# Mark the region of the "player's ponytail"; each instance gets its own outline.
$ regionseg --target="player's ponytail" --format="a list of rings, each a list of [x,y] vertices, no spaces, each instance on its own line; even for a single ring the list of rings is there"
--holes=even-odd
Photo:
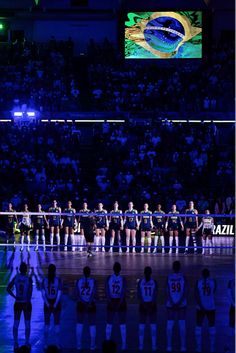
[[[54,264],[50,264],[48,268],[48,282],[49,284],[54,282],[55,277],[56,273],[56,266]]]

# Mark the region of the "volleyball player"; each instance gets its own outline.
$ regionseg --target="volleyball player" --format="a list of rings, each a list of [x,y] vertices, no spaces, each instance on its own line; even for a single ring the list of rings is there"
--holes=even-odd
[[[167,281],[166,289],[167,293],[167,304],[166,302],[167,310],[167,352],[172,352],[172,342],[173,328],[175,320],[179,321],[178,322],[180,334],[180,345],[181,343],[180,352],[186,352],[186,324],[185,320],[186,312],[186,304],[187,306],[186,293],[187,289],[185,276],[180,272],[181,268],[181,265],[179,261],[173,261],[173,272],[168,276]]]
[[[68,207],[64,209],[64,213],[67,213],[67,215],[63,216],[62,223],[62,224],[64,228],[64,251],[68,251],[67,250],[68,239],[70,235],[70,237],[72,249],[73,253],[75,250],[74,244],[75,242],[74,235],[75,217],[76,210],[73,208],[72,207],[72,202],[70,201],[68,201],[67,206]]]
[[[58,348],[60,348],[59,339],[59,330],[61,311],[61,303],[62,287],[62,283],[60,278],[56,276],[56,267],[53,263],[48,266],[48,276],[43,279],[42,286],[42,295],[44,303],[44,321],[45,325],[44,329],[45,349],[47,349],[48,343],[48,336],[49,332],[50,320],[52,314],[54,318],[54,324],[56,336],[56,344]]]
[[[96,222],[96,234],[95,238],[96,252],[99,251],[99,246],[101,242],[102,247],[101,251],[104,252],[105,252],[105,234],[109,227],[108,221],[108,217],[106,216],[107,212],[104,208],[103,210],[103,205],[102,203],[98,203],[98,210],[97,208],[94,212],[99,215],[95,216]]]
[[[15,299],[14,310],[14,323],[13,327],[14,347],[14,351],[17,351],[19,347],[18,344],[18,331],[21,315],[23,311],[24,316],[25,326],[25,345],[30,349],[30,342],[29,344],[30,334],[30,325],[32,309],[31,301],[32,293],[32,279],[27,274],[27,267],[26,263],[22,262],[19,269],[20,271],[10,282],[7,287],[7,292]],[[15,289],[15,294],[13,291],[13,286]]]
[[[45,242],[45,223],[48,227],[48,222],[46,216],[39,213],[43,213],[42,207],[41,204],[38,204],[37,209],[37,211],[39,214],[33,217],[33,228],[35,231],[35,236],[36,244],[35,251],[38,251],[39,239],[40,236],[43,244],[43,251],[47,250],[46,249]]]
[[[140,221],[141,237],[141,253],[144,253],[145,235],[147,235],[148,251],[146,252],[150,253],[151,251],[151,230],[153,227],[152,217],[152,213],[149,209],[148,210],[149,206],[146,202],[144,205],[144,210],[141,211]]]
[[[84,222],[85,224],[88,217],[88,215],[91,211],[88,208],[88,206],[86,202],[83,203],[83,204],[83,208],[78,212],[85,214],[84,215],[80,215],[78,221],[79,228],[78,230],[80,234],[79,239],[79,243],[81,246],[79,247],[79,251],[82,252],[83,250],[82,244],[83,245],[85,240],[84,231]]]
[[[185,230],[184,229],[183,223],[181,219],[178,215],[179,215],[179,211],[177,211],[176,206],[177,205],[173,204],[170,213],[169,211],[170,216],[167,217],[165,228],[167,232],[168,229],[169,235],[169,245],[170,249],[169,250],[169,254],[171,254],[172,253],[173,239],[175,239],[176,249],[176,255],[179,251],[178,247],[179,245],[179,229],[181,226],[181,230]]]
[[[125,211],[126,217],[125,215],[124,224],[126,236],[126,244],[127,248],[126,253],[129,253],[130,251],[130,247],[129,249],[130,243],[130,236],[132,239],[132,243],[133,247],[132,252],[135,253],[136,251],[135,246],[136,248],[136,231],[138,228],[138,217],[135,215],[138,213],[136,209],[133,208],[133,202],[129,202],[128,206],[128,210]]]
[[[17,217],[14,213],[16,212],[13,208],[12,202],[8,204],[8,209],[5,211],[11,213],[6,216],[5,230],[6,234],[6,243],[8,244],[11,239],[13,242],[13,251],[15,251],[15,230],[18,220],[17,222]],[[6,245],[5,250],[7,250],[7,246]]]
[[[194,207],[194,203],[195,202],[191,201],[189,203],[189,208],[184,212],[189,215],[185,217],[184,225],[185,225],[186,234],[185,253],[186,255],[188,252],[188,248],[190,239],[190,235],[192,236],[194,248],[194,252],[196,255],[197,251],[197,248],[196,233],[198,226],[198,217],[192,215],[196,215],[199,213],[198,212]]]
[[[121,270],[121,266],[119,262],[115,262],[113,268],[114,273],[107,278],[105,289],[106,289],[106,294],[108,303],[107,306],[107,316],[106,335],[106,339],[109,340],[111,339],[112,326],[114,323],[114,318],[117,313],[118,316],[119,323],[120,327],[120,331],[122,340],[122,350],[126,350],[126,318],[127,306],[125,297],[126,295],[126,282],[123,276],[120,275]]]
[[[210,212],[209,210],[205,210],[206,217],[205,215],[202,219],[202,221],[197,230],[199,230],[202,226],[202,254],[205,254],[205,246],[209,244],[210,248],[210,254],[213,254],[213,247],[212,249],[213,244],[212,239],[214,227],[214,221],[213,217],[209,216]],[[207,243],[208,240],[208,244]]]
[[[30,232],[32,224],[31,220],[31,216],[29,214],[28,205],[26,204],[25,203],[23,213],[20,224],[19,229],[20,227],[21,242],[21,246],[20,251],[23,251],[24,247],[24,238],[26,235],[27,243],[27,250],[29,253],[30,249]]]
[[[158,204],[157,206],[157,210],[154,211],[152,216],[153,224],[155,230],[154,243],[155,249],[154,247],[153,253],[156,253],[157,251],[158,238],[160,237],[161,244],[162,248],[162,252],[164,255],[165,251],[164,245],[165,247],[164,231],[165,223],[164,225],[165,219],[166,218],[162,215],[166,213],[161,209],[161,204]]]
[[[123,217],[121,216],[122,212],[123,211],[119,210],[119,206],[118,201],[115,201],[113,210],[110,211],[109,224],[110,232],[111,230],[110,247],[109,252],[113,252],[113,248],[114,244],[115,236],[117,234],[119,250],[119,253],[122,253],[121,234],[121,230],[123,230]]]
[[[84,218],[83,228],[84,232],[84,234],[87,246],[87,256],[90,257],[93,255],[92,252],[92,247],[94,240],[94,232],[96,229],[96,224],[95,217],[91,216]]]
[[[77,346],[77,350],[82,350],[82,343],[81,345],[83,326],[85,321],[85,317],[87,316],[90,329],[90,350],[94,351],[96,348],[95,340],[96,342],[96,306],[95,302],[96,290],[96,284],[95,279],[90,277],[91,271],[90,267],[86,266],[83,270],[83,277],[76,281],[76,285],[77,307],[77,321],[76,330]]]
[[[215,301],[216,281],[210,277],[210,272],[206,267],[202,272],[202,277],[196,282],[195,289],[195,298],[197,306],[196,313],[196,326],[195,330],[196,346],[196,352],[202,352],[202,331],[204,318],[206,317],[208,321],[210,337],[210,352],[215,352]]]
[[[226,349],[225,348],[225,352],[229,352],[234,351],[234,346],[235,326],[235,278],[232,279],[228,281],[228,295],[230,303],[229,316],[229,331]],[[230,349],[231,346],[231,351]]]
[[[57,246],[57,250],[59,250],[60,244],[60,236],[61,220],[61,216],[59,215],[50,215],[49,218],[50,236],[50,240],[51,250],[52,252],[53,248],[54,235],[56,236]],[[49,208],[49,212],[52,213],[61,213],[61,208],[57,206],[57,201],[55,200],[54,199],[52,207]]]
[[[144,338],[145,326],[148,320],[151,328],[152,348],[153,352],[157,350],[157,317],[156,319],[157,309],[156,303],[157,297],[157,283],[152,277],[152,268],[148,266],[144,268],[144,278],[138,281],[138,298],[140,302],[139,307],[139,351],[143,350],[144,344]]]

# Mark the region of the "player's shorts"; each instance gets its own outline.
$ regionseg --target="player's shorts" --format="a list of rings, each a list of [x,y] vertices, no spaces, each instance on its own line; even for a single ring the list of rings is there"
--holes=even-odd
[[[202,326],[203,322],[205,317],[207,317],[208,323],[210,327],[216,326],[215,325],[215,310],[201,310],[197,309],[196,312],[196,322],[197,326]]]
[[[31,227],[26,225],[22,223],[21,223],[20,227],[19,227],[21,232],[23,233],[24,232],[29,232],[31,228]]]
[[[48,308],[46,304],[44,304],[44,319],[45,325],[49,325],[50,323],[50,318],[52,314],[54,318],[54,323],[55,325],[59,325],[60,323],[60,317],[62,308],[61,306],[61,302],[59,302],[56,308],[53,307],[55,302],[55,300],[48,300],[49,304],[50,304]]]
[[[156,323],[156,318],[157,308],[156,304],[147,302],[148,303],[141,303],[139,306],[139,322],[145,324],[147,320],[148,319],[149,319],[149,323]]]
[[[34,226],[34,230],[39,230],[40,231],[44,230],[44,224],[35,224]]]
[[[164,228],[164,223],[160,222],[155,224],[154,225],[154,229],[157,230],[163,230]]]
[[[167,307],[167,320],[185,320],[186,314],[186,307],[179,307],[177,308]]]
[[[125,301],[123,301],[121,305],[119,305],[120,299],[111,299],[107,306],[107,322],[112,324],[114,321],[115,314],[117,313],[118,315],[119,324],[124,324],[126,321],[127,305]]]
[[[135,224],[127,223],[125,225],[125,229],[134,230],[136,230],[136,228]]]
[[[196,230],[197,228],[197,224],[194,222],[186,222],[185,227],[185,229]]]
[[[172,224],[168,226],[168,231],[178,231],[179,229],[179,225],[177,224]]]
[[[52,227],[60,227],[60,220],[49,220],[49,226]]]
[[[65,220],[63,224],[64,228],[65,227],[73,228],[74,226],[74,221]]]
[[[208,228],[204,228],[202,232],[203,235],[208,236],[212,236],[213,234],[212,229]]]
[[[95,324],[96,320],[96,306],[94,302],[90,304],[82,303],[83,302],[78,302],[76,312],[77,310],[77,323],[84,323],[86,314],[88,317],[88,322],[90,325]]]
[[[229,326],[232,328],[236,327],[235,326],[235,306],[231,305],[230,307],[229,314]]]
[[[31,302],[27,302],[23,303],[19,302],[15,302],[14,307],[14,320],[19,321],[21,316],[22,311],[23,312],[25,321],[29,321],[31,320],[32,306]]]
[[[120,230],[121,226],[121,225],[122,224],[118,223],[111,222],[109,227],[111,231],[112,230],[113,230],[117,231]]]
[[[94,233],[93,231],[89,231],[85,229],[84,230],[84,235],[86,242],[91,243],[95,242],[94,241]]]
[[[6,239],[11,239],[15,240],[15,234],[14,229],[15,231],[14,226],[7,226],[5,230],[6,235]]]
[[[104,222],[97,222],[96,225],[97,229],[105,229],[106,225]]]
[[[149,225],[141,225],[140,229],[142,230],[140,231],[146,231],[144,232],[148,231],[151,231],[151,226]]]

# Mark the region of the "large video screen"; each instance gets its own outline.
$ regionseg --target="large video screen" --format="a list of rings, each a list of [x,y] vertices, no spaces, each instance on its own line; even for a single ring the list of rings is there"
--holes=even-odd
[[[160,12],[129,12],[127,15],[127,19],[125,22],[125,59],[153,59],[186,58],[190,59],[202,57],[202,11],[180,11],[176,12],[166,11]]]

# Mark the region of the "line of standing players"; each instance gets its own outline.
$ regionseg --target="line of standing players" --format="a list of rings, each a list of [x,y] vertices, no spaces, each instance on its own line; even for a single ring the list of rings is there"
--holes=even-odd
[[[32,216],[29,213],[28,204],[24,205],[23,215],[19,221],[14,213],[15,211],[10,203],[7,212],[5,228],[8,243],[12,237],[14,245],[15,243],[15,228],[18,223],[20,231],[21,252],[24,248],[25,238],[27,243],[27,250],[30,251],[30,233],[32,228],[35,236],[36,252],[39,248],[39,238],[41,237],[44,252],[46,248],[45,228],[50,228],[50,245],[52,250],[55,237],[58,250],[61,242],[60,230],[64,229],[64,251],[67,251],[68,242],[69,236],[71,241],[72,251],[75,251],[75,239],[74,234],[79,232],[79,244],[83,245],[84,237],[88,246],[88,252],[90,256],[93,243],[96,252],[100,251],[105,252],[106,232],[110,229],[110,247],[109,252],[113,252],[115,237],[117,237],[118,245],[118,251],[122,254],[122,243],[121,232],[125,229],[125,239],[126,253],[131,252],[136,253],[136,239],[137,231],[140,230],[141,236],[141,253],[145,252],[146,247],[148,253],[151,253],[152,240],[150,232],[155,231],[153,253],[158,252],[158,245],[160,240],[162,253],[165,253],[165,231],[169,236],[169,253],[172,253],[175,248],[175,253],[179,253],[179,231],[185,229],[185,253],[188,253],[189,247],[190,235],[192,237],[194,249],[194,253],[197,253],[197,244],[196,233],[202,226],[202,252],[204,255],[206,244],[210,249],[210,254],[212,254],[212,238],[214,226],[214,219],[209,215],[211,211],[205,210],[206,216],[202,218],[201,224],[199,225],[197,216],[198,212],[194,207],[193,201],[189,201],[189,207],[185,212],[187,215],[184,220],[180,217],[175,204],[172,207],[168,217],[163,216],[164,212],[159,203],[155,212],[151,212],[147,203],[144,204],[144,209],[140,212],[141,216],[137,216],[138,212],[134,207],[133,203],[129,201],[128,208],[124,213],[124,218],[116,200],[115,204],[108,217],[107,212],[103,207],[103,203],[99,203],[92,216],[87,204],[83,203],[83,207],[79,212],[83,214],[76,219],[76,211],[72,206],[72,202],[68,201],[67,207],[63,211],[67,216],[60,216],[61,210],[55,199],[47,212],[55,214],[44,216],[40,203],[37,208],[38,215]],[[146,240],[147,246],[144,245]],[[175,247],[173,246],[175,240]]]
[[[173,261],[172,272],[167,276],[165,289],[167,321],[166,326],[166,352],[172,352],[173,346],[173,331],[175,322],[178,322],[180,341],[180,352],[186,352],[186,322],[187,300],[189,290],[187,280],[181,269],[180,261]],[[194,292],[196,308],[195,343],[196,352],[202,352],[202,331],[206,328],[203,324],[205,317],[208,322],[210,343],[209,352],[215,352],[215,339],[216,335],[215,324],[215,318],[216,310],[215,301],[216,283],[215,279],[211,278],[209,270],[205,268],[202,272],[201,277],[196,282]],[[76,328],[77,351],[81,351],[84,325],[86,318],[88,320],[90,335],[90,350],[94,351],[96,347],[96,306],[98,301],[96,281],[91,275],[91,270],[87,265],[83,270],[83,276],[77,280],[75,285],[77,305],[76,310],[77,321]],[[138,343],[139,352],[144,350],[144,336],[146,323],[150,325],[152,351],[156,351],[158,347],[157,336],[157,304],[160,292],[157,281],[152,276],[152,268],[148,266],[144,268],[144,277],[137,280],[137,295],[139,302]],[[117,315],[120,328],[122,352],[127,349],[127,332],[126,327],[127,305],[126,299],[127,293],[127,286],[125,277],[121,275],[121,266],[119,262],[115,262],[113,268],[113,274],[107,277],[104,288],[107,300],[106,324],[105,333],[106,339],[110,341],[115,318]],[[25,344],[30,347],[30,325],[32,309],[31,300],[33,288],[31,277],[27,275],[27,266],[24,262],[20,264],[20,271],[8,284],[7,291],[15,299],[14,310],[14,320],[13,331],[15,352],[18,348],[18,329],[22,312],[24,313],[25,323]],[[51,314],[53,315],[56,335],[56,345],[60,348],[60,320],[62,308],[61,300],[62,292],[62,281],[56,274],[56,268],[54,264],[50,264],[48,268],[48,275],[41,281],[41,289],[44,306],[44,339],[45,349],[47,349]],[[230,331],[226,341],[233,340],[235,323],[235,279],[228,281],[228,293],[230,302],[229,321]]]

